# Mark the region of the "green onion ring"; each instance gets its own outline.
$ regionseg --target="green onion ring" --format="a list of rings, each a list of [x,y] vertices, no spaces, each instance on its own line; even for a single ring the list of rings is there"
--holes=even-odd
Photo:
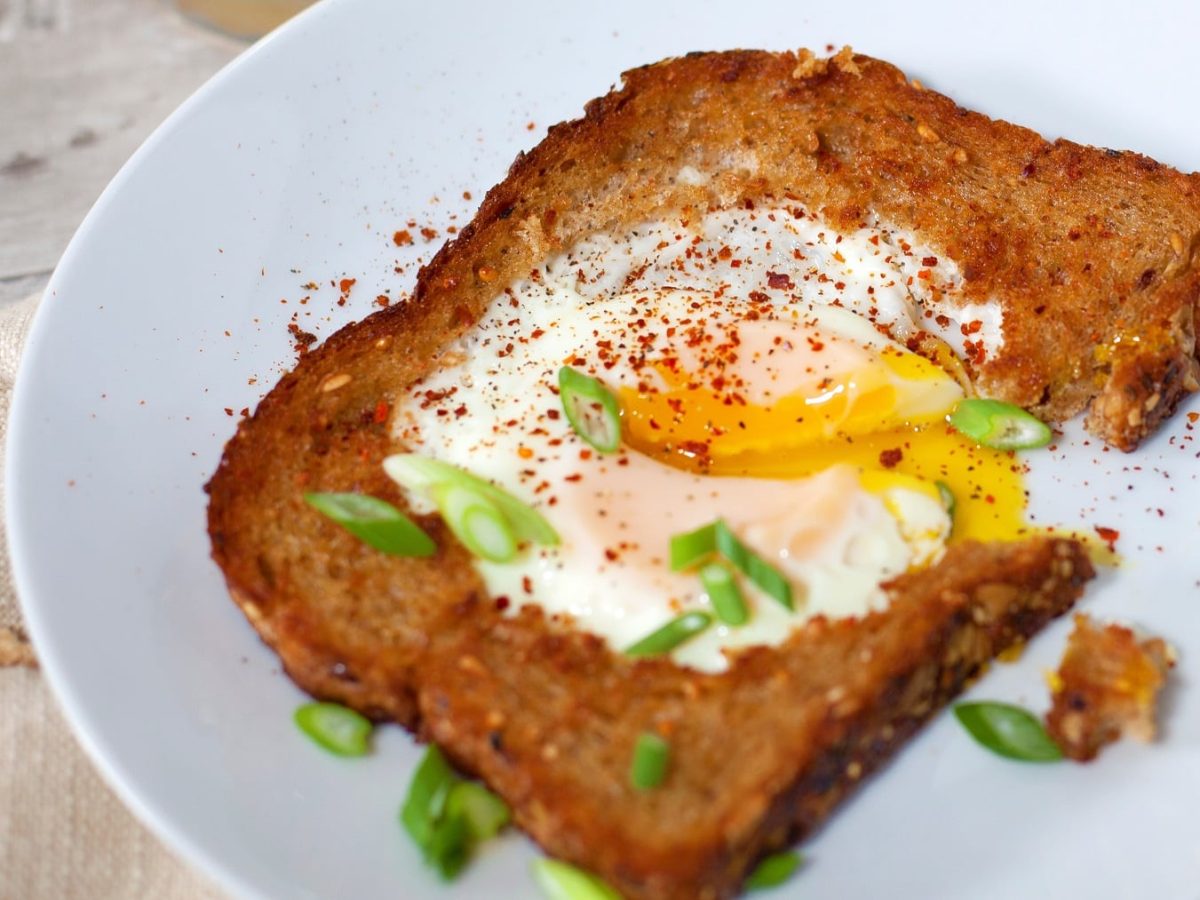
[[[716,552],[716,526],[714,522],[691,531],[674,535],[670,539],[669,551],[671,571],[678,571],[689,568],[706,559]]]
[[[373,548],[392,555],[411,557],[428,557],[436,552],[436,544],[419,526],[390,503],[373,496],[355,493],[324,493],[310,492],[302,495],[306,503]]]
[[[762,859],[745,881],[744,886],[747,891],[752,891],[776,887],[791,878],[803,861],[802,855],[793,850],[788,850],[768,856]]]
[[[793,594],[791,585],[779,571],[744,545],[722,519],[715,522],[715,537],[717,549],[723,556],[739,569],[758,587],[789,610],[794,610]]]
[[[669,552],[671,568],[675,571],[688,568],[707,559],[715,553],[721,555],[743,573],[758,587],[790,611],[795,609],[792,587],[785,577],[773,566],[752,551],[739,540],[725,521],[719,520],[689,532],[671,536]]]
[[[648,656],[664,654],[701,633],[712,624],[712,617],[707,613],[700,611],[692,611],[679,616],[635,643],[625,650],[627,656]]]
[[[372,723],[356,711],[332,702],[311,702],[300,706],[294,711],[293,720],[299,729],[322,748],[339,756],[352,757],[365,755],[369,749],[369,739],[373,729]]]
[[[553,859],[539,859],[534,862],[532,868],[535,881],[549,900],[621,900],[620,894],[591,874],[564,862]]]
[[[749,613],[741,591],[728,567],[718,562],[712,562],[701,567],[698,573],[702,584],[717,617],[726,624],[736,626],[744,624],[749,619]]]
[[[451,788],[446,803],[446,816],[451,817],[460,817],[467,823],[471,837],[475,841],[486,840],[498,834],[511,820],[511,812],[505,801],[481,784],[469,781],[460,781]]]
[[[575,433],[593,448],[602,453],[616,452],[621,443],[620,410],[617,398],[597,379],[569,366],[562,366],[557,374],[560,398],[565,415]]]
[[[430,492],[448,526],[468,550],[476,556],[492,562],[503,563],[511,561],[518,553],[518,543],[514,530],[498,508],[482,493],[459,483],[443,483],[434,486]]]
[[[644,732],[637,737],[630,772],[630,782],[637,791],[647,791],[658,787],[666,777],[670,754],[670,744],[657,735],[649,732]]]
[[[454,879],[468,863],[472,848],[472,843],[469,823],[463,817],[446,815],[434,824],[428,844],[424,849],[426,861],[433,866],[440,876],[447,881]]]
[[[460,468],[441,461],[415,454],[396,454],[386,458],[382,463],[386,474],[407,490],[419,493],[428,493],[435,485],[446,484],[458,485],[476,492],[495,506],[507,521],[518,541],[535,543],[545,546],[556,546],[560,541],[558,534],[539,512],[502,489]]]
[[[1046,446],[1052,439],[1053,435],[1049,426],[1018,406],[1000,401],[980,398],[969,398],[961,401],[947,418],[950,425],[965,436],[983,445],[1000,450],[1016,450],[1031,449]]]
[[[426,850],[432,840],[436,824],[442,818],[451,788],[460,780],[436,745],[431,744],[426,751],[412,778],[400,816],[402,824],[419,848]]]
[[[474,847],[480,842],[494,836],[510,822],[511,814],[507,804],[481,784],[467,781],[457,774],[436,745],[430,745],[413,776],[400,815],[401,823],[422,852],[427,863],[434,867],[445,880],[453,879],[469,860]]]

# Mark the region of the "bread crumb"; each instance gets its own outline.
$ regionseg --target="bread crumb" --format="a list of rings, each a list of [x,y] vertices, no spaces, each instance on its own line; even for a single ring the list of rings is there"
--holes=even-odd
[[[352,377],[347,373],[339,373],[327,377],[322,384],[320,390],[324,393],[333,392],[348,384],[352,381]]]
[[[1169,670],[1175,664],[1175,652],[1162,638],[1139,638],[1131,628],[1116,624],[1100,625],[1084,614],[1075,614],[1075,625],[1058,670],[1049,680],[1053,688],[1052,706],[1046,717],[1047,731],[1068,757],[1080,761],[1093,760],[1101,748],[1126,734],[1140,741],[1149,742],[1155,738],[1157,700]]]
[[[792,73],[792,77],[798,79],[805,79],[824,72],[827,65],[827,60],[818,59],[812,51],[806,48],[802,48],[797,51],[797,63]]]
[[[934,130],[924,123],[919,123],[917,127],[918,135],[927,143],[935,143],[940,141],[940,136]]]
[[[831,63],[837,68],[846,73],[861,77],[861,70],[854,58],[854,53],[850,45],[845,45],[833,56],[829,58],[818,58],[813,51],[806,48],[799,49],[796,53],[797,63],[792,73],[792,78],[801,79],[826,74]]]
[[[538,216],[530,215],[523,220],[515,229],[520,238],[526,243],[533,258],[542,258],[549,254],[551,247]]]
[[[851,74],[857,76],[861,76],[861,71],[854,59],[854,54],[852,48],[848,45],[844,45],[832,59],[833,64],[847,74]]]

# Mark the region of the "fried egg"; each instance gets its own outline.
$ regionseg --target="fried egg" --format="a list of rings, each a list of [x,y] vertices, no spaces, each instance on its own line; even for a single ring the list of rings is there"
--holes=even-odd
[[[696,573],[671,571],[667,555],[671,537],[723,518],[749,549],[773,564],[793,585],[796,607],[791,611],[747,582],[743,586],[752,616],[740,627],[718,623],[672,652],[676,662],[708,671],[724,670],[737,647],[779,644],[811,616],[858,616],[886,605],[886,581],[937,561],[951,539],[1016,539],[1026,533],[1020,463],[1010,454],[981,448],[949,429],[944,418],[965,393],[960,358],[983,359],[1003,346],[1002,318],[995,305],[946,302],[962,284],[955,266],[909,236],[872,221],[841,235],[799,205],[765,209],[737,209],[647,223],[623,235],[597,235],[555,256],[498,295],[475,327],[441,355],[433,372],[397,407],[396,438],[413,451],[463,467],[537,508],[560,533],[559,546],[529,546],[511,563],[475,563],[499,606],[515,609],[530,602],[622,650],[685,611],[710,607]],[[574,432],[562,410],[556,375],[565,364],[601,380],[620,400],[623,443],[617,453],[599,454]],[[952,518],[944,487],[957,499]]]

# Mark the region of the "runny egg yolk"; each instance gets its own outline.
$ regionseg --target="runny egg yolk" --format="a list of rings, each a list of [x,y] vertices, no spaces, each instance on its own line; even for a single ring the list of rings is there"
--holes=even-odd
[[[634,386],[619,387],[625,437],[631,447],[669,465],[710,475],[787,479],[811,475],[842,463],[858,467],[863,488],[884,497],[895,487],[938,496],[937,481],[949,488],[955,499],[953,539],[1017,540],[1031,531],[1023,516],[1027,496],[1022,485],[1023,465],[1013,454],[982,447],[952,430],[944,419],[965,393],[947,370],[885,338],[855,314],[840,309],[808,320],[788,323],[742,323],[731,329],[714,328],[690,334],[695,347],[679,346],[646,361],[647,374]]]
[[[793,590],[794,608],[739,576],[750,618],[736,625],[716,617],[709,628],[671,652],[675,663],[720,672],[742,647],[781,645],[807,619],[861,616],[887,607],[886,584],[904,572],[936,564],[950,539],[1016,539],[1024,534],[1023,464],[1014,456],[975,446],[947,428],[946,416],[964,395],[961,358],[977,358],[1003,347],[1002,317],[995,306],[954,297],[962,280],[953,264],[908,234],[870,224],[842,234],[799,207],[717,212],[642,224],[628,234],[588,238],[498,294],[483,316],[397,410],[396,438],[408,447],[487,479],[546,516],[561,540],[553,546],[531,545],[508,563],[475,562],[490,593],[505,610],[534,604],[623,650],[686,611],[718,612],[696,571],[670,567],[671,539],[721,519],[747,548],[777,570]],[[564,364],[599,380],[620,399],[622,447],[604,453],[570,422],[559,373]],[[955,496],[953,523],[943,500],[943,486]]]

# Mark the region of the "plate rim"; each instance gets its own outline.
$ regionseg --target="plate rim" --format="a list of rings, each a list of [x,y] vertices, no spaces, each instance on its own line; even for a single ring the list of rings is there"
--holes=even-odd
[[[4,523],[11,575],[18,606],[45,681],[71,735],[102,780],[142,827],[146,828],[172,856],[183,861],[194,875],[236,897],[267,897],[225,860],[209,851],[202,842],[177,825],[159,803],[135,786],[135,777],[98,736],[93,715],[82,702],[58,650],[52,630],[42,617],[43,608],[32,586],[34,568],[24,548],[37,540],[13,525],[19,521],[24,497],[16,475],[24,466],[26,420],[31,414],[27,373],[40,363],[41,348],[51,327],[49,307],[61,283],[70,280],[75,261],[109,206],[142,164],[211,95],[278,44],[291,41],[294,34],[318,27],[323,20],[358,5],[359,0],[318,0],[223,64],[167,115],[139,145],[108,182],[77,227],[43,290],[26,335],[14,383],[4,447]]]

